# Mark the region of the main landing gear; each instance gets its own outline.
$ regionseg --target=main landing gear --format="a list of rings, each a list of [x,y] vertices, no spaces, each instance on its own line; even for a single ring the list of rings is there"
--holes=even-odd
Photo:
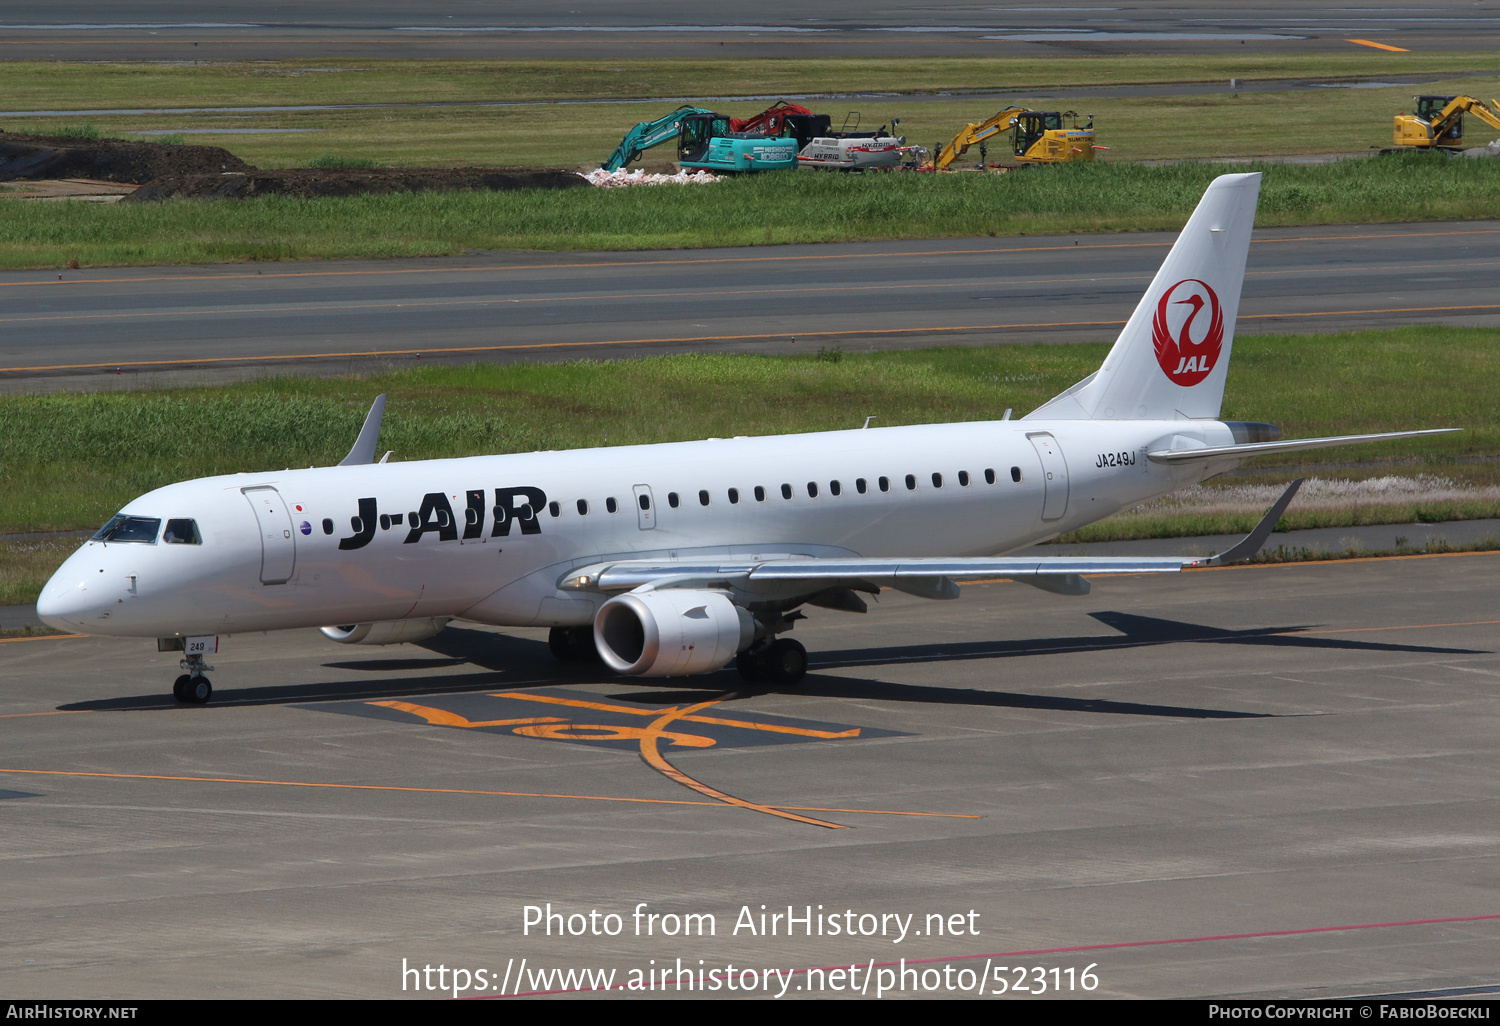
[[[805,646],[790,638],[779,638],[763,644],[754,645],[736,657],[735,666],[743,678],[749,683],[769,683],[779,687],[789,688],[799,686],[807,671],[808,658]]]
[[[592,624],[550,628],[548,642],[549,648],[556,659],[563,662],[578,662],[599,661],[599,656],[594,637]]]
[[[181,661],[179,666],[188,671],[177,678],[173,686],[173,696],[179,702],[185,704],[207,704],[212,694],[212,685],[203,672],[214,668],[205,664],[203,655],[187,655]]]

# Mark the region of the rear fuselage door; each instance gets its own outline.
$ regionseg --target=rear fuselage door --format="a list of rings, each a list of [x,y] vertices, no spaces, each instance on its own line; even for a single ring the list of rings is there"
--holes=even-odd
[[[1069,494],[1069,480],[1066,462],[1055,437],[1044,431],[1027,435],[1036,450],[1041,462],[1044,487],[1043,521],[1050,521],[1062,518],[1066,512]]]
[[[649,485],[637,484],[633,488],[638,515],[638,523],[641,530],[655,529],[656,524],[656,513],[652,493]]]
[[[260,579],[264,585],[286,583],[294,574],[296,553],[293,527],[290,512],[276,489],[268,485],[241,490],[254,511],[259,529],[262,549],[262,560]]]

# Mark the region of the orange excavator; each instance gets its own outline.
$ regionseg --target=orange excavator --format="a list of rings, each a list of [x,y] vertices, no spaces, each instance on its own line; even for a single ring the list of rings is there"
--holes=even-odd
[[[1455,153],[1463,149],[1463,117],[1470,112],[1493,128],[1500,129],[1500,102],[1491,99],[1489,106],[1473,96],[1413,96],[1416,106],[1413,114],[1400,113],[1394,118],[1393,147],[1381,152],[1395,152],[1416,150],[1429,152],[1439,150]]]
[[[826,115],[818,115],[804,107],[784,101],[779,101],[771,107],[748,119],[731,118],[730,125],[732,131],[762,134],[775,138],[791,137],[796,139],[799,152],[812,138],[829,134],[831,119]]]

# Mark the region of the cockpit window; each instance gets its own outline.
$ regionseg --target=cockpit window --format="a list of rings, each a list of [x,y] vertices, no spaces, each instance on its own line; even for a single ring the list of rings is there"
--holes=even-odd
[[[161,519],[120,514],[116,514],[90,539],[105,542],[155,544],[161,523]]]
[[[202,545],[202,540],[196,522],[192,519],[169,519],[162,537],[162,541],[167,544],[181,544]]]

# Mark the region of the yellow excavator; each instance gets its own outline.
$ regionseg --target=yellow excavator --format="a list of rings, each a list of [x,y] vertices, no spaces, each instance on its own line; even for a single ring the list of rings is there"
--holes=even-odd
[[[1078,125],[1079,114],[1074,111],[1039,111],[1011,105],[981,124],[967,124],[938,154],[926,170],[945,170],[972,146],[979,144],[984,155],[986,141],[1003,132],[1010,132],[1010,152],[1001,159],[1002,165],[1015,165],[1094,160],[1093,115],[1087,115],[1087,126]],[[1073,121],[1072,128],[1064,128],[1065,118]]]
[[[1491,99],[1489,106],[1471,96],[1442,96],[1424,95],[1413,97],[1416,105],[1414,114],[1399,113],[1394,119],[1394,146],[1388,152],[1415,149],[1427,151],[1443,150],[1455,153],[1463,148],[1463,116],[1469,112],[1496,129],[1500,129],[1500,103]]]

